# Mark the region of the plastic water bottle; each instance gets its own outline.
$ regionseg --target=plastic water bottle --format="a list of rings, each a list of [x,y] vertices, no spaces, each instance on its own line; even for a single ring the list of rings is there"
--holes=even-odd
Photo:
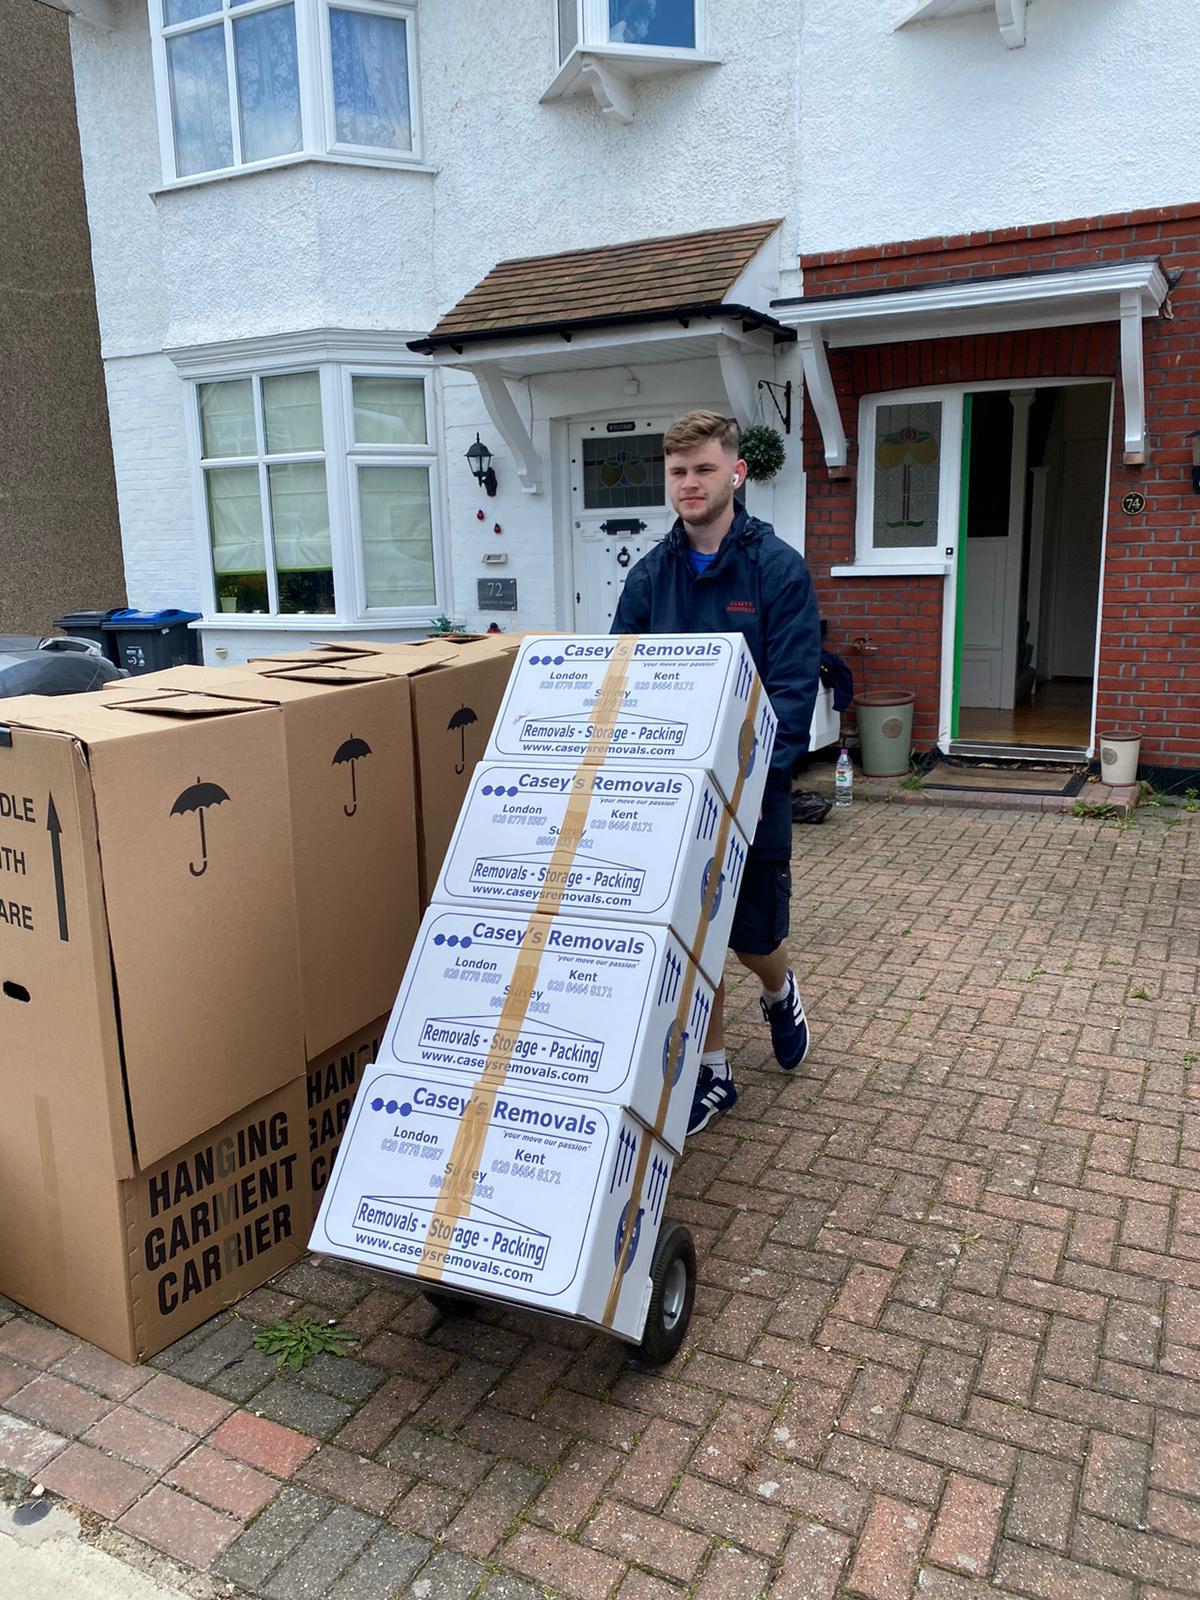
[[[835,783],[834,806],[839,807],[849,807],[852,802],[853,768],[846,748],[842,746],[835,769]]]

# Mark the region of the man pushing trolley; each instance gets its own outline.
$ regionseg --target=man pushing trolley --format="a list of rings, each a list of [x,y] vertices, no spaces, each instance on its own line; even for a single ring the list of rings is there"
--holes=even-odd
[[[754,825],[762,807],[776,729],[775,714],[740,634],[529,637],[520,650],[483,762],[477,767],[374,1067],[364,1077],[315,1226],[311,1248],[410,1276],[443,1308],[463,1297],[516,1304],[587,1322],[636,1344],[649,1365],[669,1360],[684,1337],[694,1294],[695,1254],[687,1229],[664,1221],[669,1180],[687,1132],[696,1080]]]

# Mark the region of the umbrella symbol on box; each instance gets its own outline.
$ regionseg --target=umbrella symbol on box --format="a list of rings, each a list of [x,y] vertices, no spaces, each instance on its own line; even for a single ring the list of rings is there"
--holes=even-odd
[[[478,718],[474,710],[464,704],[452,716],[447,725],[447,731],[460,731],[460,760],[455,767],[455,772],[460,775],[464,772],[466,763],[465,750],[465,728],[478,722]]]
[[[355,815],[357,807],[355,764],[358,760],[364,759],[372,754],[371,748],[363,739],[352,736],[339,746],[330,764],[340,764],[349,763],[351,779],[351,805],[342,807],[347,817]]]
[[[189,872],[197,877],[204,875],[208,865],[205,823],[205,812],[208,807],[229,801],[230,797],[224,789],[215,783],[201,781],[199,776],[195,783],[182,791],[173,804],[170,815],[181,815],[194,811],[198,814],[201,852],[201,863],[199,867],[189,861]]]

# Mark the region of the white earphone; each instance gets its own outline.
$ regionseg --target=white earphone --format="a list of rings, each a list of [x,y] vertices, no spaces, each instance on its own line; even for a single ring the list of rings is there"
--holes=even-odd
[[[731,483],[734,488],[738,487],[740,481],[736,473],[731,478]]]

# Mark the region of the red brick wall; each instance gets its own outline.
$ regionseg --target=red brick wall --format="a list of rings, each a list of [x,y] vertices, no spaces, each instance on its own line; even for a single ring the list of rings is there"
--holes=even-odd
[[[1143,469],[1122,466],[1124,424],[1116,324],[996,334],[829,352],[853,468],[860,396],[892,389],[983,380],[1089,376],[1115,380],[1117,397],[1101,626],[1099,726],[1134,723],[1143,729],[1142,762],[1182,768],[1200,768],[1200,498],[1191,492],[1189,432],[1200,427],[1200,209],[1197,205],[880,246],[802,258],[805,296],[898,288],[947,280],[1161,257],[1166,271],[1185,274],[1169,298],[1173,316],[1144,322],[1149,460]],[[867,664],[869,686],[901,682],[917,691],[914,742],[925,748],[937,739],[943,581],[931,578],[832,579],[829,567],[854,560],[855,482],[830,478],[824,463],[819,427],[806,398],[807,557],[829,626],[828,647],[846,655],[860,683],[862,663],[852,650],[853,638],[867,633],[880,650]],[[1146,495],[1146,512],[1130,519],[1120,501],[1133,488]]]

